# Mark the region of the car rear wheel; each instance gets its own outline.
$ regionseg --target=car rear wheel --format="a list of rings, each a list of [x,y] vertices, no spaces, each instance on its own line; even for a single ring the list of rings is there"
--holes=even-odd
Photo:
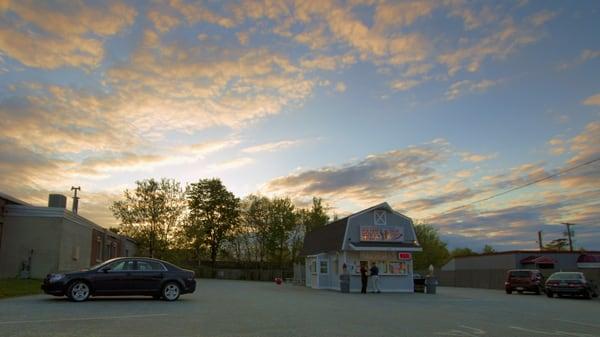
[[[585,292],[584,290],[583,297],[587,299],[592,299],[592,294],[591,292],[586,290]]]
[[[536,296],[537,295],[540,295],[541,293],[541,288],[539,287],[537,287],[535,291]]]
[[[551,298],[555,297],[554,296],[553,292],[549,291],[546,292],[547,297]]]
[[[506,289],[506,293],[508,294],[512,294],[512,290],[510,289]]]
[[[162,296],[165,300],[170,301],[174,301],[178,299],[180,295],[180,287],[177,283],[173,282],[169,282],[163,287]]]
[[[74,281],[69,287],[67,293],[68,298],[72,301],[78,302],[82,302],[88,299],[90,295],[90,289],[87,283],[80,281]]]

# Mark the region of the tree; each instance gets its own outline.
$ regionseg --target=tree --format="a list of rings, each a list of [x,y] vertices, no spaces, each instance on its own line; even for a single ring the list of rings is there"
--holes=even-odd
[[[564,238],[559,238],[553,240],[547,244],[546,244],[544,248],[550,250],[556,250],[560,251],[568,247],[569,243],[568,244],[568,239]]]
[[[296,223],[290,234],[290,259],[293,264],[298,259],[298,255],[303,245],[305,234],[320,227],[325,226],[329,221],[329,217],[326,213],[326,207],[324,206],[321,198],[313,197],[311,208],[305,209],[298,209],[296,213]]]
[[[234,228],[239,222],[240,208],[240,201],[230,192],[226,188],[219,179],[203,179],[188,186],[186,193],[189,213],[187,222],[184,228],[183,234],[196,252],[198,263],[200,263],[202,247],[207,247],[210,255],[211,265],[214,271],[215,262],[220,249],[223,243],[229,236]]]
[[[290,231],[293,229],[296,222],[296,214],[294,205],[289,198],[275,198],[271,200],[268,209],[267,223],[268,233],[266,246],[270,256],[277,260],[280,269],[283,269],[283,265],[284,257],[288,251],[287,247]]]
[[[423,252],[415,254],[414,261],[414,270],[426,270],[430,265],[434,265],[436,267],[440,267],[449,259],[449,254],[446,243],[441,240],[437,231],[433,226],[426,224],[420,224],[415,226],[415,229],[417,240],[423,249]]]
[[[483,249],[482,252],[484,254],[489,254],[496,253],[496,250],[490,245],[486,244]]]
[[[470,248],[465,247],[463,248],[456,248],[452,250],[450,254],[452,258],[453,257],[459,257],[468,256],[479,255],[470,249]]]
[[[268,220],[270,205],[271,201],[267,197],[255,195],[248,195],[242,202],[242,214],[241,212],[242,225],[246,231],[250,233],[250,240],[248,248],[252,250],[253,259],[262,265],[267,256],[267,243],[269,236],[269,231]]]
[[[136,241],[139,251],[152,257],[160,257],[172,243],[175,233],[180,226],[185,205],[183,190],[178,182],[164,178],[159,181],[152,179],[137,181],[134,191],[125,190],[123,200],[113,202],[110,208],[116,218],[121,222],[119,232],[132,238]]]
[[[312,200],[312,207],[304,212],[304,225],[307,233],[311,231],[324,226],[329,222],[329,217],[326,212],[327,208],[323,204],[322,198],[313,197]]]

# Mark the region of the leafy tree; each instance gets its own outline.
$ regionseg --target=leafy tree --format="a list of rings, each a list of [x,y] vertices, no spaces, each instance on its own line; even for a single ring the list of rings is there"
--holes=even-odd
[[[183,190],[178,182],[164,178],[159,181],[152,179],[137,181],[134,191],[125,190],[123,200],[113,202],[110,208],[114,215],[121,223],[119,232],[132,238],[136,241],[140,251],[152,257],[160,257],[173,241],[174,235],[180,226],[185,205]]]
[[[414,261],[414,270],[424,270],[430,266],[428,265],[433,265],[436,267],[440,267],[449,259],[449,254],[446,243],[441,240],[437,231],[433,226],[426,224],[420,224],[415,226],[415,230],[417,237],[419,243],[423,249],[423,252],[415,254]]]
[[[239,208],[240,202],[233,194],[227,190],[220,180],[216,179],[202,179],[188,186],[186,193],[188,204],[189,216],[183,232],[184,236],[192,246],[196,252],[198,263],[200,263],[202,248],[207,247],[210,255],[211,265],[214,268],[218,253],[222,245],[228,238],[232,231],[239,222],[240,210]]]
[[[304,226],[307,232],[311,231],[324,226],[329,222],[329,217],[326,212],[327,208],[323,205],[323,201],[321,198],[313,197],[312,200],[312,204],[311,209],[305,210],[303,220]]]
[[[496,253],[496,250],[490,245],[486,244],[483,249],[482,252],[484,254],[489,254]]]
[[[250,236],[249,240],[250,240],[248,248],[252,250],[253,259],[261,264],[264,262],[267,257],[267,242],[269,239],[269,232],[268,219],[271,202],[267,197],[255,195],[248,195],[242,202],[242,212],[241,217],[243,225],[245,231],[249,232]]]
[[[559,238],[554,240],[553,240],[547,244],[546,244],[544,248],[550,250],[556,250],[560,251],[568,247],[569,243],[568,244],[568,239],[564,238]]]
[[[465,247],[463,248],[456,248],[452,250],[450,254],[452,258],[453,257],[459,257],[468,256],[479,255],[470,249],[470,248]]]
[[[280,270],[283,266],[284,257],[287,252],[287,245],[290,233],[296,223],[296,214],[294,205],[289,198],[273,198],[270,203],[268,209],[267,223],[268,233],[266,244],[267,250],[272,257],[277,260]]]
[[[297,221],[290,233],[290,259],[293,264],[298,259],[298,255],[303,245],[304,238],[306,233],[326,225],[329,221],[329,217],[326,213],[326,207],[324,206],[321,198],[313,197],[311,208],[305,209],[298,209],[296,213]]]

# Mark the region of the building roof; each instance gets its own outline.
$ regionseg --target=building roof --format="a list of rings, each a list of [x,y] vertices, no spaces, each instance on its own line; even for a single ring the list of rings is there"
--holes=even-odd
[[[547,256],[532,255],[525,258],[520,261],[521,264],[553,264],[557,263],[557,261]]]
[[[77,224],[101,231],[110,235],[117,237],[123,237],[135,243],[133,239],[113,232],[106,228],[84,217],[65,208],[40,206],[34,206],[4,193],[0,191],[0,199],[8,201],[8,205],[5,206],[6,215],[13,216],[51,217],[59,217],[67,219]]]
[[[322,227],[316,229],[310,232],[306,233],[303,247],[300,253],[303,256],[313,255],[325,252],[341,250],[349,216],[330,223]]]
[[[1,199],[5,200],[8,204],[23,205],[27,206],[31,206],[30,204],[2,192],[0,192],[0,199]]]
[[[480,257],[500,255],[504,255],[513,254],[513,255],[520,254],[539,254],[537,255],[546,254],[600,254],[600,251],[581,251],[577,250],[577,251],[551,250],[541,250],[543,251],[535,250],[510,250],[512,251],[507,251],[490,253],[486,253],[469,255],[453,257],[453,259],[459,259],[476,257]]]
[[[349,218],[372,210],[384,208],[407,219],[407,217],[393,210],[387,202],[384,202],[352,214],[309,232],[305,234],[304,245],[299,255],[306,256],[329,252],[342,250],[344,246],[344,236],[345,236]],[[393,248],[420,248],[417,242],[410,242],[402,243],[396,242],[392,243],[386,242],[372,242],[368,243],[352,242],[355,247],[370,247]]]

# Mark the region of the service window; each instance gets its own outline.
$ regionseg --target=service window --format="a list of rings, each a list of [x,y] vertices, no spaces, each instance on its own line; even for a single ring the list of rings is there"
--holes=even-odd
[[[385,261],[377,261],[376,264],[377,268],[378,268],[380,276],[382,274],[388,274],[389,272],[388,263]]]
[[[388,263],[388,274],[397,275],[408,275],[409,273],[409,269],[408,262],[401,261],[399,262],[392,262]]]
[[[327,260],[323,261],[320,261],[320,270],[319,268],[320,274],[328,274],[329,272],[329,264]]]

